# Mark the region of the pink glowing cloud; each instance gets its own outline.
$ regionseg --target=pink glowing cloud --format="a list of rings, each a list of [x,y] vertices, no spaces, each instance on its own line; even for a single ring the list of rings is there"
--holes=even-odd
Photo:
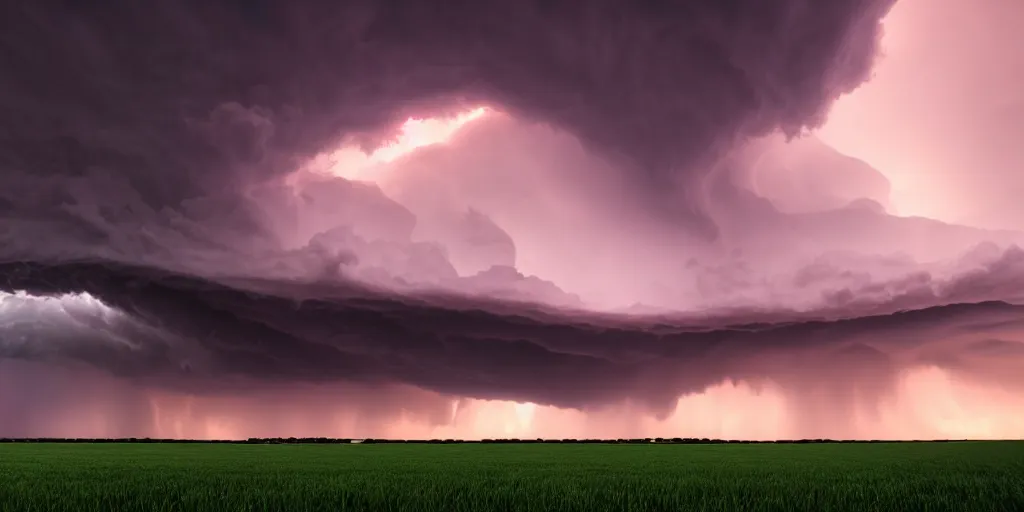
[[[1024,16],[1024,5],[1013,0],[986,0],[968,3],[956,0],[900,0],[886,18],[882,54],[868,83],[835,103],[828,122],[819,133],[823,139],[845,153],[859,157],[884,172],[893,184],[893,198],[899,212],[994,228],[1020,229],[1024,220],[1018,207],[1020,167],[1024,164],[1024,151],[1017,142],[1022,134],[1021,110],[1024,97],[1017,86],[1024,77],[1024,59],[1020,58],[1021,37],[1015,21]]]

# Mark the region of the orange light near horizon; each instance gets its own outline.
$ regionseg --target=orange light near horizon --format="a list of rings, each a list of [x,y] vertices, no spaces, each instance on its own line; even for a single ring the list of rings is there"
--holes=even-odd
[[[700,437],[730,439],[769,440],[801,437],[791,426],[792,417],[782,390],[770,385],[758,390],[745,383],[726,381],[698,393],[682,396],[677,401],[676,410],[666,418],[658,419],[627,404],[611,404],[605,408],[583,411],[502,400],[460,399],[453,401],[453,417],[445,424],[431,424],[418,416],[402,414],[373,435],[393,439],[575,438],[666,437]],[[857,438],[926,439],[956,438],[989,439],[1019,438],[1024,432],[1024,414],[1020,410],[1021,399],[1013,394],[974,384],[959,382],[946,371],[931,366],[906,371],[894,394],[879,404],[879,415],[871,418],[856,410]],[[199,423],[201,435],[207,438],[247,438],[244,424],[224,417],[195,418]],[[358,437],[352,420],[342,411],[336,411],[335,432],[311,432],[299,420],[280,435]]]
[[[260,397],[194,396],[156,391],[148,393],[149,412],[126,409],[118,397],[118,381],[106,378],[92,383],[94,389],[113,393],[94,393],[88,401],[54,411],[38,427],[43,437],[146,437],[208,439],[244,439],[248,437],[311,437],[416,439],[705,437],[710,438],[764,440],[805,437],[783,390],[769,384],[753,387],[741,382],[724,381],[701,392],[680,397],[672,414],[660,420],[641,407],[623,401],[583,411],[510,401],[452,398],[452,417],[443,419],[412,408],[379,417],[371,411],[348,407],[344,400],[325,393],[316,398],[300,389]],[[1016,391],[982,383],[966,381],[936,367],[922,367],[906,371],[896,387],[874,407],[864,403],[849,411],[854,430],[841,436],[864,439],[1020,439],[1024,434],[1024,400]],[[412,393],[410,401],[427,395]]]

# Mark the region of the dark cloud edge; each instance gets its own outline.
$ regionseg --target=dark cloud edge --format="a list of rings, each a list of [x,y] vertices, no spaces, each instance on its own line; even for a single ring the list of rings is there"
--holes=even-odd
[[[151,268],[96,261],[57,264],[11,263],[0,265],[1,290],[47,296],[85,292],[128,316],[113,319],[78,342],[47,351],[6,355],[30,359],[85,362],[116,375],[149,384],[201,392],[231,391],[232,382],[253,381],[276,382],[408,384],[441,393],[478,398],[524,400],[546,405],[581,408],[618,400],[633,400],[664,412],[680,395],[700,391],[727,378],[753,380],[801,372],[771,363],[783,356],[813,362],[817,369],[841,371],[844,365],[888,370],[892,353],[927,345],[937,333],[964,328],[990,338],[987,330],[1024,319],[1023,307],[997,301],[945,305],[873,316],[827,320],[795,317],[751,322],[749,317],[719,318],[718,323],[680,322],[561,311],[481,299],[441,295],[408,297],[352,285],[263,283],[247,287]],[[142,337],[133,349],[102,339],[111,334]],[[42,341],[60,344],[59,335]]]

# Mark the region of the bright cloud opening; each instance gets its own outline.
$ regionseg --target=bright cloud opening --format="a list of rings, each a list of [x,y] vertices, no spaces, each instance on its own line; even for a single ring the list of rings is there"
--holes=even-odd
[[[484,106],[447,118],[427,118],[423,119],[409,118],[402,126],[396,139],[368,153],[354,147],[343,147],[335,151],[319,155],[309,167],[314,171],[355,180],[373,180],[373,171],[382,165],[392,162],[421,148],[448,142],[457,132],[472,121],[479,119],[492,111]]]

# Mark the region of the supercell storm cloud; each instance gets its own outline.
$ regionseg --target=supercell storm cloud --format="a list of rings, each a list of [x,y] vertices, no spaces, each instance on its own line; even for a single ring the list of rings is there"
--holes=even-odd
[[[1024,433],[1018,368],[1024,363],[1024,233],[997,221],[975,227],[897,214],[907,201],[883,170],[835,149],[837,128],[826,126],[827,143],[817,137],[833,105],[869,90],[886,38],[903,26],[885,22],[896,0],[460,1],[155,2],[12,2],[0,8],[0,362],[0,436],[246,437],[251,436],[504,437],[568,436],[849,437],[1015,437]],[[975,7],[992,11],[1008,7],[990,0]]]

